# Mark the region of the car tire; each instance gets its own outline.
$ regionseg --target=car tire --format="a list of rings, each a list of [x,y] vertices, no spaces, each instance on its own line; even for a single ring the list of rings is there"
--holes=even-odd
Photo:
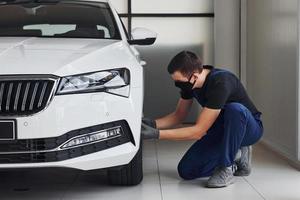
[[[132,159],[130,163],[126,165],[119,168],[109,169],[108,172],[108,178],[109,184],[113,185],[124,186],[131,186],[138,185],[143,179],[143,169],[142,150],[142,143],[141,141],[140,146],[140,147],[134,158]]]

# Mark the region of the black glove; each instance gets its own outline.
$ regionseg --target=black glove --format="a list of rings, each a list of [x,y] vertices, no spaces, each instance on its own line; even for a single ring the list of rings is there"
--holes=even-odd
[[[159,130],[150,126],[146,125],[147,124],[142,123],[142,126],[141,131],[143,139],[159,139]]]
[[[143,123],[151,127],[156,128],[157,128],[156,121],[152,119],[148,118],[142,118],[142,123]]]

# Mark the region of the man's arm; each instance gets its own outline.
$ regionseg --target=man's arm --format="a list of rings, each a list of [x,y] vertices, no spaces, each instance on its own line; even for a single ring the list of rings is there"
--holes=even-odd
[[[221,110],[222,109],[212,109],[204,107],[199,116],[197,120],[195,125],[190,127],[174,129],[166,130],[160,130],[160,139],[177,140],[197,140],[202,138],[213,124],[219,115]]]
[[[184,99],[180,98],[177,105],[176,110],[172,113],[164,117],[160,118],[156,120],[155,119],[156,123],[158,129],[164,129],[172,127],[177,125],[181,123],[187,116],[189,112],[192,105],[193,101],[192,99]]]

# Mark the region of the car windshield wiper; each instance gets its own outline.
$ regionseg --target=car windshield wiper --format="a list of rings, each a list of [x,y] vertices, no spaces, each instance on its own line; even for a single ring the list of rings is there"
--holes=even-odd
[[[29,3],[33,1],[31,0],[0,0],[0,4],[14,4],[25,3]]]
[[[0,5],[15,4],[31,3],[57,3],[61,1],[62,0],[0,0]]]

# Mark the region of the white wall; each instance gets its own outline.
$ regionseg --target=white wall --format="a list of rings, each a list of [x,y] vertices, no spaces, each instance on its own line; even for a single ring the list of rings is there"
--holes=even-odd
[[[145,68],[145,93],[144,110],[145,116],[156,118],[174,111],[180,97],[179,93],[179,89],[174,86],[174,82],[167,71],[167,67],[171,59],[178,53],[183,50],[193,51],[203,59],[205,64],[213,64],[213,18],[145,18],[138,18],[133,20],[133,27],[145,26],[158,33],[158,38],[154,46],[146,47],[137,47],[140,51],[144,60],[146,60],[148,64]],[[191,112],[186,121],[187,122],[195,122],[200,110],[199,105],[195,100]]]
[[[153,118],[160,117],[174,111],[176,107],[179,97],[180,99],[179,89],[174,86],[174,82],[171,78],[167,71],[167,66],[172,58],[178,53],[183,50],[189,50],[194,52],[202,58],[205,64],[213,64],[214,60],[214,17],[160,17],[162,18],[154,17],[140,17],[132,19],[132,27],[146,27],[158,33],[157,41],[154,45],[145,47],[141,46],[137,47],[143,58],[148,63],[145,69],[145,91],[144,112],[145,116]],[[185,1],[179,0],[166,0],[162,1],[156,0],[152,1],[142,0],[133,0],[132,3],[133,12],[137,13],[144,12],[156,13],[160,12],[171,13],[196,13],[201,12],[210,13],[214,12],[212,0],[189,0]],[[201,108],[195,100],[186,122],[195,122]]]
[[[151,118],[156,118],[167,114],[175,110],[179,97],[180,99],[179,89],[174,87],[174,83],[167,71],[167,66],[172,57],[183,50],[189,50],[194,52],[202,58],[205,64],[214,64],[214,17],[205,18],[199,17],[133,17],[132,23],[132,27],[146,27],[158,33],[157,41],[154,45],[145,47],[139,46],[137,48],[141,53],[142,57],[147,63],[145,70],[145,90],[144,115]],[[214,0],[152,0],[132,0],[132,13],[213,13],[214,11]],[[110,0],[119,13],[127,13],[127,0]],[[195,101],[186,122],[195,122],[201,108]],[[122,18],[124,23],[126,18]]]
[[[298,133],[297,129],[298,121],[298,91],[297,83],[299,78],[298,73],[298,12],[298,0],[247,0],[247,89],[257,106],[263,113],[263,119],[265,130],[263,141],[274,149],[292,160],[297,160]]]
[[[228,69],[233,72],[238,76],[240,75],[239,64],[239,48],[240,42],[239,35],[239,29],[240,25],[239,16],[240,10],[239,12],[240,5],[239,0],[215,0],[214,2],[215,22],[214,20],[215,47],[215,51],[214,55],[215,59],[215,66]]]

